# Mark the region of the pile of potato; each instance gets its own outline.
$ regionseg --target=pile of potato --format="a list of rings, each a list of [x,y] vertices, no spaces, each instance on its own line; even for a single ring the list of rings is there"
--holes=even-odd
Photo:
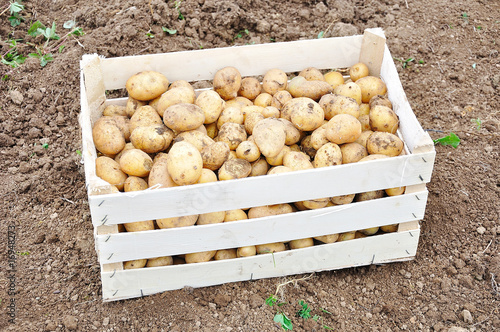
[[[108,105],[93,126],[93,138],[99,156],[96,161],[96,174],[112,185],[116,192],[172,187],[280,173],[393,157],[404,153],[402,140],[396,135],[399,120],[386,96],[387,90],[385,83],[378,77],[370,76],[366,64],[358,63],[349,69],[350,80],[345,81],[341,72],[333,71],[324,74],[316,68],[306,68],[290,80],[286,73],[278,69],[269,70],[260,81],[252,76],[243,78],[235,67],[226,67],[217,72],[213,80],[213,88],[198,92],[186,81],[169,82],[163,74],[151,71],[141,72],[129,78],[126,85],[129,96],[126,106]],[[137,222],[124,224],[121,230],[129,232],[218,223],[289,213],[300,210],[314,209],[402,194],[405,187],[363,193],[251,208]],[[234,258],[307,247],[319,243],[332,243],[375,234],[380,230],[376,228],[277,243],[198,253],[190,253],[176,257],[163,257],[125,262],[125,269]],[[397,231],[397,224],[380,228],[386,232]]]

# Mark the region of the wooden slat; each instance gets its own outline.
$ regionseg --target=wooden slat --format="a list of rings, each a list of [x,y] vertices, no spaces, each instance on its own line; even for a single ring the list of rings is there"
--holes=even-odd
[[[412,259],[416,254],[417,246],[420,232],[418,228],[413,230],[399,233],[392,233],[348,241],[271,254],[222,261],[152,268],[107,272],[102,272],[103,297],[104,301],[111,301],[143,296],[169,290],[179,289],[186,286],[195,287],[202,287],[226,283],[251,280],[336,269]]]
[[[101,257],[101,263],[110,263],[131,260],[175,255],[196,252],[233,248],[250,245],[278,242],[285,242],[295,239],[334,234],[409,221],[416,220],[423,218],[427,197],[427,191],[418,193],[385,198],[320,209],[297,212],[283,215],[225,223],[169,229],[107,235],[98,235],[96,241]]]
[[[322,69],[347,67],[356,63],[359,57],[362,36],[349,36],[351,37],[329,38],[242,46],[167,53],[105,59],[101,60],[104,86],[108,90],[124,88],[127,79],[134,74],[141,71],[152,70],[163,73],[170,81],[179,80],[195,81],[202,80],[212,80],[217,70],[227,66],[233,66],[239,69],[242,76],[253,76],[265,74],[269,69],[278,68],[286,72],[292,72],[299,71],[309,66],[313,66]]]
[[[130,193],[120,193],[88,198],[94,226],[129,222],[196,214],[281,203],[286,203],[310,199],[321,198],[422,183],[429,181],[434,155],[434,154],[411,155],[389,158],[360,163],[343,165],[272,175],[162,189],[148,190]]]
[[[110,262],[106,262],[106,258],[99,250],[99,245],[96,240],[96,248],[101,266],[101,272],[116,271],[123,270],[123,265],[122,261]],[[96,228],[97,233],[98,234],[94,236],[95,240],[99,235],[101,237],[106,235],[117,234],[119,233],[118,229],[118,225],[110,225],[108,226],[100,226]]]
[[[386,40],[381,29],[371,29],[369,30],[365,30],[361,47],[359,62],[366,64],[369,70],[369,75],[379,77],[380,75],[386,42]]]

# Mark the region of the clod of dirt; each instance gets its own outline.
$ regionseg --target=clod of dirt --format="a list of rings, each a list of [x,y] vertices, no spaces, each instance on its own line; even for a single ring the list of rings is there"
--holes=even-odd
[[[77,330],[78,325],[78,321],[76,317],[67,315],[63,319],[63,325],[69,330]]]

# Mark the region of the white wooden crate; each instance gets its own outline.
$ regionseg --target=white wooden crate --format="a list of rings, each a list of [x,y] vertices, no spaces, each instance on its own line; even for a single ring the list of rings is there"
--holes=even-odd
[[[131,298],[189,286],[200,287],[232,282],[412,259],[416,254],[420,230],[418,221],[424,217],[427,195],[425,184],[430,181],[435,155],[433,142],[417,121],[407,100],[381,30],[373,28],[358,36],[300,41],[105,59],[94,55],[85,55],[81,62],[81,110],[80,119],[85,170],[96,248],[101,266],[103,301],[110,301]],[[367,162],[213,183],[127,193],[105,194],[110,186],[95,175],[96,152],[91,133],[92,124],[99,118],[105,105],[113,103],[123,103],[124,99],[106,100],[106,90],[124,88],[127,78],[143,69],[163,72],[171,81],[181,79],[189,81],[211,80],[216,71],[226,66],[237,67],[243,76],[263,75],[268,69],[279,68],[287,72],[296,72],[310,66],[322,69],[349,67],[359,61],[368,63],[372,72],[378,73],[387,85],[389,98],[400,119],[399,135],[405,142],[407,155]],[[129,222],[196,214],[357,193],[401,186],[408,187],[404,195],[277,216],[227,223],[130,233],[118,233],[118,224]],[[399,232],[265,255],[221,261],[132,270],[123,270],[123,261],[267,243],[350,231],[399,223]]]

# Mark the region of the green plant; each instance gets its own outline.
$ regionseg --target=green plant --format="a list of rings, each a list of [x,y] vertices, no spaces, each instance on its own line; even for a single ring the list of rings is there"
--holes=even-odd
[[[471,123],[472,122],[476,124],[476,129],[479,130],[481,129],[482,122],[480,118],[476,118],[478,119],[471,119]]]
[[[286,331],[287,330],[291,330],[293,329],[293,325],[291,321],[286,315],[284,312],[279,309],[279,307],[283,306],[286,302],[279,302],[278,304],[278,300],[275,294],[271,294],[265,301],[265,303],[271,307],[276,306],[278,307],[275,315],[273,319],[275,322],[279,323],[282,328]]]
[[[150,29],[146,34],[146,36],[148,36],[150,38],[155,38],[155,36],[151,31]]]
[[[409,58],[405,60],[404,58],[398,58],[394,57],[394,59],[402,63],[402,67],[405,68],[407,68],[411,62],[415,61],[416,60],[412,57]]]
[[[43,143],[42,146],[44,149],[48,149],[49,145],[48,143]]]
[[[20,39],[11,39],[6,41],[9,45],[9,50],[5,53],[3,54],[1,59],[1,63],[11,66],[13,68],[15,68],[22,64],[25,61],[26,57],[21,54],[18,54],[17,46],[19,41],[23,41]]]
[[[178,15],[178,20],[184,20],[185,18],[181,12],[180,7],[182,0],[178,0],[174,1],[174,7],[176,11],[177,9]]]
[[[50,62],[53,61],[53,55],[50,53],[48,53],[44,54],[42,49],[38,48],[35,50],[38,52],[34,53],[30,53],[29,56],[40,60],[40,64],[43,68],[44,67]]]
[[[81,151],[77,149],[76,151],[76,155],[77,154],[80,156],[82,156],[82,152]]]
[[[249,31],[248,29],[244,29],[244,30],[239,31],[233,39],[233,41],[235,40],[243,37],[243,34],[249,35]]]
[[[319,39],[323,38],[325,32],[323,31],[319,32],[319,33],[317,37]]]
[[[311,313],[310,315],[311,310],[306,302],[302,300],[301,299],[298,303],[302,308],[298,310],[296,314],[297,316],[302,318],[307,319],[311,318]]]
[[[167,33],[171,35],[173,35],[177,33],[177,30],[175,29],[171,29],[164,27],[162,27],[162,30]]]
[[[27,256],[31,254],[27,251],[23,252],[19,252],[19,250],[16,254],[20,256]]]
[[[444,146],[450,145],[451,146],[456,149],[459,145],[461,141],[459,137],[455,134],[452,131],[449,135],[433,140],[434,144],[440,144]]]
[[[12,27],[15,27],[21,24],[21,21],[24,21],[24,19],[20,14],[20,12],[24,9],[24,5],[23,5],[18,1],[11,1],[4,9],[1,13],[0,11],[0,16],[6,12],[7,12],[8,10],[10,15],[8,19],[11,24]]]
[[[462,19],[467,23],[468,23],[469,17],[467,13],[465,12],[464,11],[461,15]]]

